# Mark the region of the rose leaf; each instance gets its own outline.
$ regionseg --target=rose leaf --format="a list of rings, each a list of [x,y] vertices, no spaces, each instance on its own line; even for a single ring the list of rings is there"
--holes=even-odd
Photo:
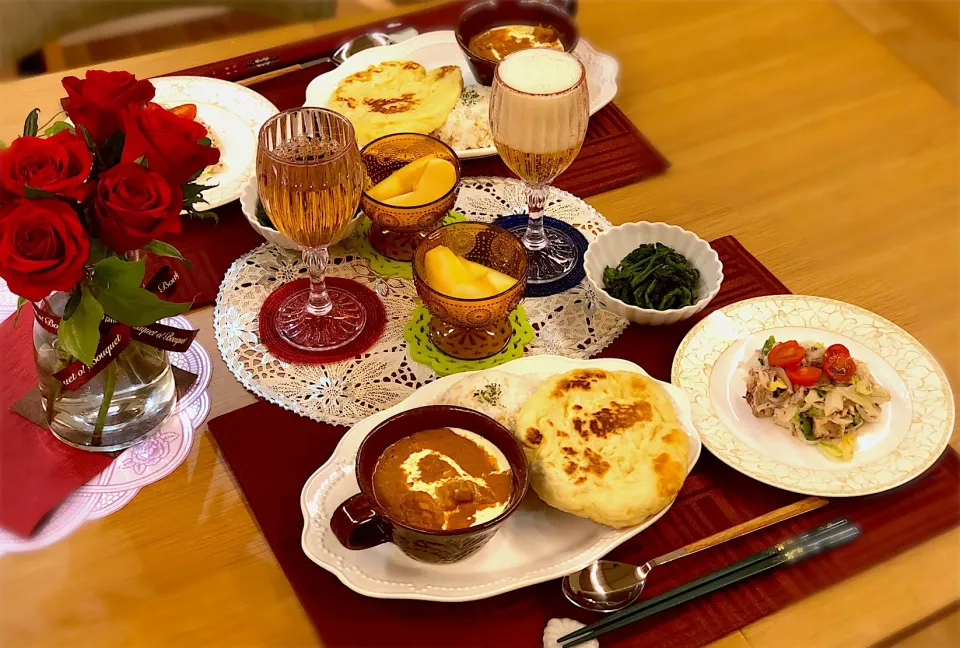
[[[217,214],[211,210],[200,211],[194,208],[194,204],[188,204],[184,203],[184,209],[189,217],[203,219],[211,218],[216,223],[220,222]],[[196,202],[206,202],[201,200]]]
[[[87,263],[96,265],[110,254],[109,249],[99,239],[89,239],[89,254]]]
[[[134,162],[139,165],[145,168],[149,168],[147,161],[146,155],[144,154],[137,158]]]
[[[57,121],[44,130],[43,134],[46,138],[57,134],[63,131],[68,131],[72,134],[75,133],[75,128],[65,121]]]
[[[28,115],[24,123],[23,136],[36,136],[38,132],[38,126],[39,108],[34,108]]]
[[[158,240],[153,240],[144,246],[143,250],[150,252],[159,256],[170,257],[175,258],[181,261],[188,267],[192,267],[192,264],[173,246]]]
[[[126,261],[114,255],[103,259],[96,263],[94,267],[94,282],[104,290],[123,289],[139,289],[143,281],[145,270],[145,264],[144,260],[136,261]]]
[[[24,197],[28,199],[42,199],[57,198],[56,194],[45,190],[25,185],[24,188]]]
[[[93,154],[96,150],[96,145],[90,133],[86,127],[82,125],[77,125],[87,145],[88,151]]]
[[[117,321],[133,326],[143,326],[151,324],[163,318],[178,315],[185,312],[191,308],[192,302],[181,303],[165,301],[148,291],[138,287],[134,288],[124,285],[113,284],[108,288],[101,288],[98,299],[105,313]]]
[[[71,318],[79,306],[82,296],[82,291],[76,286],[71,293],[63,313],[63,319],[67,319]]]
[[[89,366],[93,364],[94,358],[100,339],[99,326],[104,314],[104,310],[99,302],[93,296],[87,287],[83,286],[80,290],[80,297],[76,309],[70,317],[66,317],[61,321],[58,331],[58,337],[60,345],[63,349]]]
[[[198,139],[198,144],[204,146],[212,146],[212,140],[208,137],[204,137],[199,140]]]
[[[183,186],[182,190],[184,198],[184,202],[188,202],[191,203],[203,201],[201,194],[207,187],[193,182],[189,182]]]
[[[104,168],[111,168],[120,162],[125,142],[125,134],[119,131],[116,131],[110,135],[100,149],[100,158]]]

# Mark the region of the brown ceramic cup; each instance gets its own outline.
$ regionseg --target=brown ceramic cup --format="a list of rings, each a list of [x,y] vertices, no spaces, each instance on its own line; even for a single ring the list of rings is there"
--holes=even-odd
[[[475,553],[484,546],[519,505],[529,487],[525,456],[519,444],[508,430],[494,420],[476,411],[453,406],[433,405],[404,411],[382,422],[367,435],[359,448],[356,463],[356,474],[361,492],[342,503],[332,515],[331,529],[344,547],[361,551],[390,541],[407,555],[422,562],[441,564],[457,562]],[[505,456],[512,472],[513,493],[504,511],[490,520],[464,529],[431,531],[409,526],[391,517],[377,504],[372,481],[373,473],[380,456],[393,443],[418,431],[443,427],[460,428],[476,433],[493,443]]]
[[[557,31],[566,52],[572,52],[579,40],[579,34],[575,21],[566,13],[556,6],[537,0],[489,0],[471,6],[463,12],[455,29],[455,36],[479,83],[488,86],[492,83],[497,62],[477,55],[469,49],[470,40],[475,36],[495,27],[514,25],[539,25],[552,27]]]

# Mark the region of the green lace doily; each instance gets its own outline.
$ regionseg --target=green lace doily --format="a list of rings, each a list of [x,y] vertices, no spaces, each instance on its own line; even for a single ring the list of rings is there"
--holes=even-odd
[[[461,372],[474,371],[492,368],[513,360],[523,357],[525,346],[534,340],[534,331],[528,320],[523,306],[518,306],[509,316],[513,331],[512,337],[505,348],[494,356],[479,360],[459,360],[444,354],[433,345],[428,336],[428,327],[431,316],[424,306],[419,306],[412,311],[409,321],[404,328],[404,337],[408,345],[409,354],[412,359],[428,366],[441,376],[445,376]]]
[[[358,224],[352,237],[350,243],[353,252],[359,256],[368,260],[371,267],[379,277],[397,277],[412,279],[411,262],[395,261],[382,255],[374,249],[369,240],[368,235],[372,224],[368,216],[364,216]],[[468,220],[466,216],[456,211],[452,211],[442,220],[442,225]]]

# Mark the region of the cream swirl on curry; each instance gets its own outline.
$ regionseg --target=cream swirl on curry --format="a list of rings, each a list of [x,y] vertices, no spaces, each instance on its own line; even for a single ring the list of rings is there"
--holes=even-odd
[[[505,456],[494,444],[478,434],[458,428],[441,428],[417,432],[401,439],[389,446],[379,458],[373,473],[373,486],[376,501],[388,516],[406,525],[429,531],[454,530],[467,528],[492,520],[506,509],[513,492],[512,474]]]

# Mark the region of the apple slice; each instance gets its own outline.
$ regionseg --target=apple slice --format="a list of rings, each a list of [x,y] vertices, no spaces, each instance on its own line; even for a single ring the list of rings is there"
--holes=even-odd
[[[462,299],[482,299],[502,293],[517,283],[516,279],[480,264],[464,259],[442,244],[427,251],[424,260],[426,282],[434,289],[443,294]]]
[[[517,279],[483,265],[471,261],[461,257],[461,261],[474,278],[485,278],[496,292],[493,294],[498,294],[505,291],[517,283]]]
[[[413,161],[393,173],[376,185],[365,192],[371,197],[381,202],[385,202],[395,197],[415,190],[429,163],[437,157],[434,153]]]
[[[385,199],[381,201],[393,206],[412,207],[426,205],[437,200],[449,192],[456,182],[456,168],[449,162],[442,159],[430,159],[427,164],[414,189],[408,189],[406,193]]]

